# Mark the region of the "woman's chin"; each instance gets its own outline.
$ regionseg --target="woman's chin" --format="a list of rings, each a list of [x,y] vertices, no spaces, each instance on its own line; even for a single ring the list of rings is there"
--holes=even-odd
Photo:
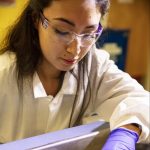
[[[66,66],[63,65],[63,66],[57,68],[61,71],[67,71],[71,70],[75,67],[75,63],[74,65],[70,65]]]

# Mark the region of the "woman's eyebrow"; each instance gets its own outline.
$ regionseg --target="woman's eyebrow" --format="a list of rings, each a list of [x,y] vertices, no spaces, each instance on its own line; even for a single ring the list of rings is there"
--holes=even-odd
[[[56,20],[64,22],[74,27],[75,27],[75,24],[72,22],[64,18],[54,18],[54,20]]]
[[[75,23],[74,23],[71,21],[64,18],[54,18],[54,20],[58,20],[59,21],[64,22],[74,27],[75,27]],[[93,25],[86,26],[85,28],[90,29],[94,29],[98,27],[98,25],[97,24],[93,24]]]

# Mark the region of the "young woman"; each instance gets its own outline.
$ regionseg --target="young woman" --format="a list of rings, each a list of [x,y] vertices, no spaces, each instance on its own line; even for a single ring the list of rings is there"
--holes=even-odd
[[[102,31],[102,27],[100,23],[101,19],[109,7],[109,0],[30,0],[22,14],[7,36],[4,47],[1,49],[0,62],[0,84],[1,88],[0,93],[0,142],[3,143],[15,140],[29,137],[86,123],[103,119],[110,122],[110,126],[111,132],[106,143],[102,150],[134,149],[136,141],[147,141],[149,134],[149,102],[148,97],[149,93],[144,90],[138,83],[127,74],[118,69],[114,63],[109,58],[108,53],[102,50],[96,50],[95,43],[100,36]]]

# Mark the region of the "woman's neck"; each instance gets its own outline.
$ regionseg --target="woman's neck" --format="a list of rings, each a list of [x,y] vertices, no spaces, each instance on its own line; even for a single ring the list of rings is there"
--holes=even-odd
[[[47,65],[43,63],[44,64],[39,65],[37,71],[38,75],[47,94],[47,95],[51,95],[55,96],[61,88],[63,82],[64,72],[60,71],[56,69],[52,66],[47,66]]]
[[[45,62],[44,62],[38,66],[37,71],[38,75],[41,76],[47,80],[52,79],[59,79],[61,75],[61,71],[57,69],[53,66],[51,64],[51,66]]]

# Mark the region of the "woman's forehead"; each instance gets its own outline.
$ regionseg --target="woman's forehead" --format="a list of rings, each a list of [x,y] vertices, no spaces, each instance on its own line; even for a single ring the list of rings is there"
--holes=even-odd
[[[71,8],[73,12],[73,10],[81,9],[85,10],[83,9],[96,9],[97,5],[96,0],[53,0],[50,6],[52,7],[54,6],[59,8],[63,8],[61,9],[66,8]]]
[[[53,1],[53,2],[50,6],[45,9],[44,8],[44,12],[45,16],[49,19],[58,18],[64,18],[76,24],[76,23],[79,24],[85,22],[83,23],[92,24],[97,24],[100,20],[101,15],[99,9],[99,7],[98,9],[94,0],[55,0],[57,1]]]

